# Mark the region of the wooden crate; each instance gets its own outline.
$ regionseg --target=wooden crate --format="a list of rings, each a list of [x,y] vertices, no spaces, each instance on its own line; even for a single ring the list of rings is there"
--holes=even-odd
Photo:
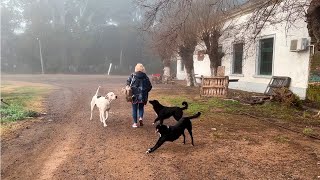
[[[226,97],[226,96],[228,92],[229,77],[227,76],[222,76],[220,77],[202,77],[201,87],[200,92],[200,96],[203,97]]]

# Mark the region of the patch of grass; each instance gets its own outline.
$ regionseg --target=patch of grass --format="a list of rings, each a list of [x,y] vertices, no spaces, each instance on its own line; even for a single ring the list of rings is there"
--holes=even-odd
[[[255,145],[260,144],[259,140],[258,140],[253,137],[246,135],[242,137],[242,140],[248,142],[248,145]]]
[[[24,119],[28,117],[35,117],[39,114],[35,111],[31,110],[25,110],[24,106],[16,105],[17,104],[6,107],[2,107],[0,108],[0,112],[2,117],[1,118],[1,122],[7,122],[20,120]]]
[[[254,114],[259,116],[266,117],[277,118],[290,120],[291,118],[296,117],[296,113],[301,113],[297,109],[286,106],[276,102],[269,102],[264,104],[259,106],[260,105],[249,107],[252,108]]]
[[[286,143],[290,142],[290,139],[286,136],[282,135],[278,135],[274,137],[274,140],[279,143]]]
[[[173,106],[181,106],[182,101],[187,101],[189,105],[188,109],[185,111],[191,114],[198,112],[207,112],[211,110],[213,108],[225,108],[230,111],[236,110],[240,103],[236,101],[226,101],[221,99],[215,98],[210,98],[207,100],[205,100],[193,98],[188,97],[184,95],[175,96],[165,95],[167,96],[162,96],[158,98],[160,102],[164,104],[164,105]]]
[[[8,122],[12,122],[24,119],[28,117],[35,117],[39,114],[36,111],[40,109],[38,106],[43,96],[49,89],[44,86],[20,85],[19,83],[9,84],[11,83],[6,83],[1,85],[1,96],[4,100],[4,101],[10,105],[1,104],[0,110],[1,116],[1,123]]]
[[[318,105],[319,107],[320,105],[320,87],[319,83],[318,85],[314,84],[316,85],[309,85],[307,91],[307,98],[312,101],[316,102]]]
[[[168,96],[164,98],[159,98],[160,102],[162,102],[166,105],[171,106],[182,106],[182,104],[180,104],[184,101],[187,101],[189,106],[186,112],[192,114],[200,111],[201,112],[207,112],[209,109],[209,105],[205,103],[198,102],[189,98],[188,98],[184,96]]]
[[[224,138],[224,134],[222,132],[214,131],[213,130],[212,135],[213,139],[217,140],[218,139],[223,139]]]
[[[308,135],[314,135],[314,132],[312,128],[304,128],[303,130],[303,134]]]
[[[316,125],[320,124],[320,119],[309,118],[312,116],[309,112],[302,111],[298,109],[293,107],[289,107],[276,102],[267,102],[262,105],[253,105],[253,106],[241,104],[240,102],[231,100],[226,100],[219,98],[212,98],[202,99],[197,96],[192,96],[186,93],[182,93],[178,95],[172,95],[168,94],[162,95],[160,91],[160,93],[154,94],[153,97],[158,100],[165,105],[172,106],[182,106],[181,103],[186,100],[189,104],[189,108],[185,111],[189,114],[193,114],[199,111],[205,113],[216,113],[216,112],[232,114],[238,114],[245,113],[254,115],[258,117],[265,117],[269,118],[282,119],[288,121],[304,122],[310,125]]]

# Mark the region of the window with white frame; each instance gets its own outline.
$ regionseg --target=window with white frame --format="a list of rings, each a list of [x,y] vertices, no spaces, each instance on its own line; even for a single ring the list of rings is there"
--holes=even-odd
[[[238,43],[233,45],[233,61],[232,65],[233,63],[232,73],[235,74],[242,74],[243,54],[243,49],[244,43]]]
[[[274,38],[272,37],[270,38],[265,38],[260,40],[259,43],[259,49],[258,66],[257,65],[258,70],[257,71],[258,75],[272,75],[273,63],[274,42]]]

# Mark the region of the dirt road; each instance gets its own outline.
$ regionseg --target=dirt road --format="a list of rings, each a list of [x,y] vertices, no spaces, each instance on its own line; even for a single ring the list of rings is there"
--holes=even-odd
[[[152,154],[146,155],[145,151],[154,144],[158,137],[154,132],[154,127],[151,122],[155,117],[149,106],[147,109],[144,128],[131,129],[131,106],[121,97],[112,103],[111,113],[107,121],[108,127],[104,128],[99,120],[98,111],[94,111],[94,119],[90,121],[89,103],[98,85],[102,86],[100,93],[112,91],[120,96],[120,90],[125,81],[125,77],[116,77],[108,78],[104,76],[91,75],[85,76],[74,76],[56,75],[34,76],[29,75],[25,76],[4,76],[2,80],[15,80],[50,84],[57,88],[48,97],[45,103],[47,108],[47,115],[44,120],[33,124],[19,131],[15,138],[2,141],[1,162],[1,179],[8,179],[157,179],[313,179],[320,175],[319,166],[320,158],[318,142],[287,132],[291,138],[295,140],[292,144],[278,144],[270,141],[274,134],[281,133],[279,129],[267,125],[252,119],[246,119],[247,122],[255,126],[250,128],[245,125],[239,125],[239,129],[233,129],[229,127],[228,131],[234,134],[234,138],[212,139],[212,126],[222,126],[217,120],[223,118],[218,116],[210,118],[217,124],[209,124],[205,121],[195,122],[194,135],[196,146],[192,147],[188,135],[186,145],[182,145],[182,139],[165,145]],[[242,138],[238,138],[240,133]]]

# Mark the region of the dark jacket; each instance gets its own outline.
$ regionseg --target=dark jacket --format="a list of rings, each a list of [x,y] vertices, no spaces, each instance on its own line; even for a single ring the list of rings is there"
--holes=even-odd
[[[132,74],[131,74],[127,80],[127,85],[131,86],[132,91],[133,95],[133,99],[132,103],[144,103],[146,104],[148,100],[148,94],[152,87],[151,83],[148,77],[145,73],[139,71]],[[132,81],[132,85],[131,83]]]

